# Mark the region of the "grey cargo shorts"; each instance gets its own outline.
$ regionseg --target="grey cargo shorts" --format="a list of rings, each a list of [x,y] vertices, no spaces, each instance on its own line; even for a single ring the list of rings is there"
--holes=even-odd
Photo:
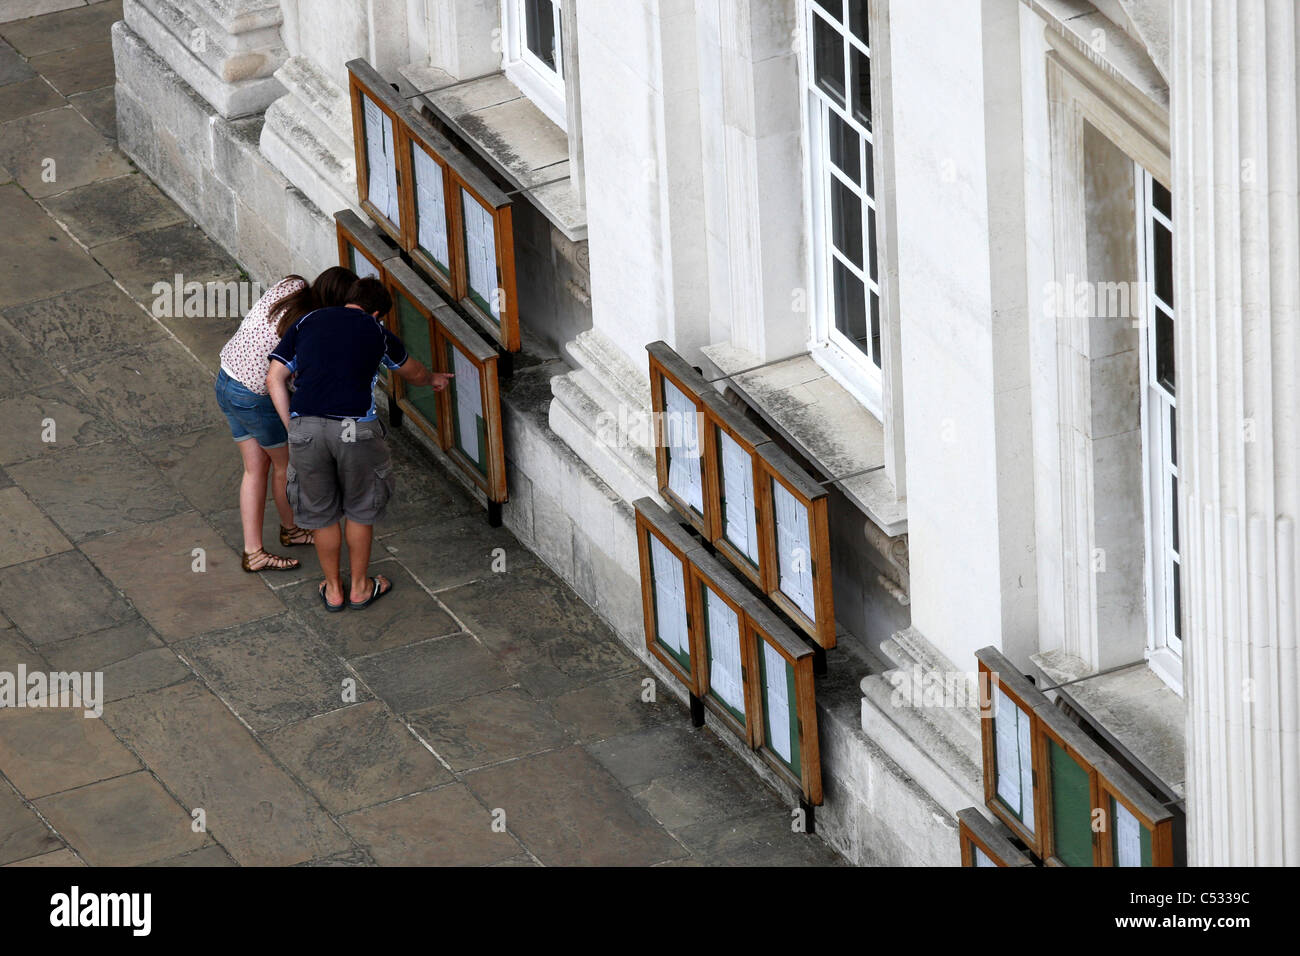
[[[291,418],[288,434],[289,464],[287,475],[289,501],[298,526],[309,529],[329,528],[343,517],[359,524],[372,525],[382,518],[395,489],[396,482],[386,441],[386,428],[377,420],[363,422],[313,417]]]

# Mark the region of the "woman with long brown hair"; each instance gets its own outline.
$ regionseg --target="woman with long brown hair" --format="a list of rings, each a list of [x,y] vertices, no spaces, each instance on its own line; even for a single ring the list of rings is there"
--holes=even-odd
[[[351,270],[337,266],[324,270],[310,286],[300,275],[289,275],[265,292],[221,351],[221,370],[215,385],[217,402],[228,421],[244,465],[239,498],[243,536],[243,570],[250,572],[265,570],[294,570],[300,561],[267,552],[261,541],[269,472],[272,494],[280,519],[280,542],[283,547],[313,544],[313,532],[296,526],[286,493],[288,458],[287,435],[265,385],[270,353],[288,328],[303,316],[319,308],[344,305],[348,289],[357,278]]]

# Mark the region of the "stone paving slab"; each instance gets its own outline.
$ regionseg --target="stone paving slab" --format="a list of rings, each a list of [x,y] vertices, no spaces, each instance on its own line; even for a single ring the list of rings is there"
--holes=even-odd
[[[409,714],[409,720],[416,730],[454,770],[462,771],[545,750],[564,746],[570,742],[563,728],[553,717],[546,706],[517,686],[502,689]]]
[[[131,658],[144,651],[164,646],[162,642],[139,617],[123,624],[109,627],[79,637],[43,645],[40,653],[51,667],[60,670],[94,671]]]
[[[187,509],[186,503],[146,458],[125,442],[109,442],[87,447],[61,447],[42,457],[6,467],[15,481],[30,490],[33,498],[70,538],[79,541],[129,529],[175,515]]]
[[[520,854],[520,845],[509,832],[493,832],[491,813],[462,785],[453,783],[433,791],[416,795],[344,816],[342,823],[380,866],[480,866],[505,860]]]
[[[160,439],[142,444],[140,450],[159,470],[174,489],[202,514],[211,516],[214,512],[229,511],[233,514],[235,537],[226,539],[235,550],[242,549],[242,532],[237,504],[239,487],[243,472],[239,449],[209,387],[207,394],[211,401],[212,417],[220,423],[183,435]],[[276,534],[264,538],[265,546],[278,548],[278,513],[268,499],[267,516]],[[310,548],[292,548],[293,556],[301,558]]]
[[[45,205],[52,215],[67,226],[86,246],[92,247],[141,232],[184,221],[183,212],[145,176],[137,172],[117,178],[92,183],[51,198]]]
[[[109,275],[82,250],[27,196],[15,184],[0,187],[0,221],[7,225],[0,233],[0,309],[108,281]],[[0,335],[0,389],[4,389],[3,358],[14,347],[6,335]],[[7,124],[0,124],[0,143],[7,136]],[[49,366],[42,359],[37,366]],[[5,322],[0,331],[9,326]]]
[[[25,18],[0,25],[0,35],[23,55],[30,58],[37,55],[101,40],[106,36],[113,22],[122,19],[122,4],[120,0],[60,13],[52,13],[73,5],[66,0],[9,0]]]
[[[104,695],[107,704],[139,694],[171,686],[192,677],[191,671],[170,648],[163,647],[149,649],[103,667]]]
[[[139,347],[166,338],[166,332],[134,301],[109,280],[93,286],[51,296],[8,309],[4,314],[5,320],[55,366],[65,370],[103,361],[107,356]]]
[[[6,865],[13,867],[73,867],[86,865],[70,850],[66,848]]]
[[[182,274],[185,283],[193,282],[226,281],[239,276],[239,267],[221,248],[192,223],[186,221],[126,236],[96,247],[94,256],[137,300],[152,305],[155,299],[154,284],[160,282],[173,283],[175,274]],[[184,290],[182,286],[182,310],[184,306]],[[173,292],[172,312],[176,312]],[[14,171],[21,183],[22,177]]]
[[[11,787],[0,781],[0,866],[58,850],[62,844],[54,833]]]
[[[53,366],[35,349],[4,319],[0,319],[0,397],[10,397],[27,392],[48,384],[56,375]]]
[[[115,72],[111,41],[105,40],[86,44],[82,46],[31,57],[29,63],[54,87],[64,96],[103,88],[115,84]]]
[[[538,563],[537,557],[520,544],[506,527],[491,528],[481,514],[441,520],[406,529],[384,537],[382,544],[385,551],[396,558],[428,588],[438,591],[532,566]]]
[[[468,634],[457,634],[387,651],[355,661],[353,666],[372,690],[400,714],[414,712],[509,686],[514,681],[492,654]]]
[[[129,161],[73,107],[65,106],[11,120],[0,125],[0,163],[7,167],[26,192],[34,198],[48,197],[100,180],[130,173],[133,168]]]
[[[347,848],[349,841],[315,800],[274,764],[250,733],[214,695],[193,681],[118,702],[105,712],[105,718],[188,809],[199,808],[206,810],[207,829],[241,865],[290,865]]]
[[[135,866],[169,858],[200,847],[208,840],[206,834],[193,831],[191,815],[169,795],[147,771],[141,771],[37,800],[35,805],[89,866]]]
[[[59,92],[44,79],[40,77],[35,77],[0,87],[0,123],[48,111],[62,106],[64,101]]]
[[[283,727],[264,738],[269,748],[320,800],[332,813],[346,813],[436,787],[451,781],[453,775],[379,701],[367,701]]]
[[[118,431],[102,418],[102,412],[93,401],[75,390],[48,386],[0,401],[0,458],[6,466],[51,454],[64,446],[96,444],[119,436]]]
[[[73,638],[137,618],[136,613],[126,600],[79,551],[69,551],[0,570],[0,607],[36,647]]]
[[[72,549],[72,545],[17,486],[0,490],[0,569]]]
[[[0,86],[28,80],[36,75],[23,59],[7,42],[0,40]]]
[[[197,515],[191,512],[84,543],[82,549],[116,587],[123,591],[161,638],[170,643],[220,628],[245,623],[281,613],[284,605],[252,575],[243,572],[238,559]],[[193,571],[193,549],[197,547],[205,550],[206,570],[201,573]]]
[[[86,717],[80,708],[2,708],[0,712],[0,765],[5,775],[25,797],[32,799],[140,770],[140,764],[130,751],[117,740],[104,720]]]
[[[68,97],[68,102],[80,113],[107,139],[115,142],[117,138],[116,104],[114,87],[110,86],[81,93]]]

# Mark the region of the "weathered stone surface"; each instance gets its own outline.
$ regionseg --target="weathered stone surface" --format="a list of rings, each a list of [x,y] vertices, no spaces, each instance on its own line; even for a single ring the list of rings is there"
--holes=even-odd
[[[112,142],[117,140],[116,106],[113,85],[100,89],[76,94],[68,98],[68,102],[80,113],[103,135]]]
[[[220,247],[189,222],[181,222],[122,238],[97,248],[95,256],[135,298],[151,307],[161,293],[153,291],[156,283],[167,283],[167,292],[171,294],[175,276],[181,274],[185,283],[227,281],[239,275],[239,266]],[[168,308],[168,301],[162,300],[159,305],[159,311]],[[182,308],[186,302],[182,288]],[[206,289],[202,307],[206,308]],[[203,315],[189,317],[200,320]],[[170,310],[175,311],[173,298]]]
[[[130,600],[164,641],[172,642],[220,628],[269,617],[283,610],[283,604],[253,575],[243,573],[238,559],[196,514],[187,513],[85,543],[81,549]],[[199,573],[193,571],[194,548],[203,548],[206,571]]]
[[[109,277],[102,268],[82,252],[34,202],[13,185],[0,187],[0,220],[9,225],[0,235],[0,308],[45,298],[71,290],[107,281]],[[0,363],[12,352],[9,342],[5,342],[0,350]],[[5,388],[5,364],[0,364],[0,390]],[[0,142],[5,140],[5,128],[0,126]]]
[[[28,66],[20,55],[6,42],[0,39],[0,86],[7,85],[28,80],[35,76],[34,71]]]
[[[193,832],[191,816],[158,783],[148,772],[141,771],[38,800],[35,804],[87,863],[93,866],[134,866],[168,858],[202,846],[207,839],[206,834]]]
[[[438,591],[480,579],[491,578],[536,564],[536,556],[520,545],[514,535],[504,528],[491,528],[481,516],[470,515],[429,523],[385,537],[382,547],[432,590]]]
[[[348,848],[350,843],[314,800],[275,765],[248,732],[214,695],[192,681],[116,703],[105,716],[187,808],[205,808],[208,831],[242,865],[291,865]]]
[[[42,198],[97,181],[123,175],[131,171],[130,163],[89,122],[69,105],[0,123],[0,163],[7,167],[30,196]]]
[[[127,622],[75,638],[43,645],[41,653],[51,667],[60,670],[95,671],[132,657],[144,651],[164,646],[144,621],[135,618]]]
[[[142,693],[170,686],[191,677],[192,673],[171,649],[164,647],[149,649],[103,667],[105,701],[111,703]]]
[[[64,98],[43,78],[36,77],[0,87],[0,124],[10,121],[55,109],[64,105]]]
[[[437,606],[410,576],[395,561],[371,562],[370,576],[382,574],[394,584],[392,591],[363,611],[349,611],[339,614],[326,611],[317,593],[321,577],[314,577],[303,583],[278,592],[283,599],[310,620],[335,652],[349,660],[434,638],[458,633],[461,629],[447,613]]]
[[[44,708],[2,708],[0,712],[0,769],[23,795],[32,799],[139,770],[141,765],[102,719],[86,718],[83,708],[48,709]]]
[[[107,442],[96,445],[63,448],[53,453],[7,468],[19,485],[31,489],[31,496],[73,540],[82,540],[168,517],[185,509],[185,503],[147,460],[125,442]]]
[[[0,489],[0,567],[7,567],[68,550],[73,546],[18,487]]]
[[[9,396],[46,385],[53,376],[53,367],[7,322],[0,319],[0,396]]]
[[[238,865],[222,847],[215,845],[209,845],[200,849],[154,863],[153,866],[162,867],[233,867]]]
[[[119,437],[117,431],[105,418],[96,404],[74,389],[47,386],[38,391],[14,396],[0,401],[0,457],[6,465],[55,454],[64,447],[91,445]]]
[[[160,325],[113,283],[106,282],[55,295],[9,309],[4,314],[5,319],[55,365],[61,368],[74,368],[103,361],[106,355],[159,340],[166,334]]]
[[[388,651],[356,661],[354,666],[374,692],[400,713],[409,713],[510,685],[514,682],[491,654],[470,635],[456,635]]]
[[[6,865],[14,867],[69,867],[86,865],[69,849],[66,848]]]
[[[136,614],[125,600],[79,552],[71,551],[0,570],[0,607],[32,643],[38,646],[74,638],[134,619]]]
[[[580,748],[567,748],[513,761],[466,775],[465,783],[488,806],[505,810],[507,824],[545,865],[648,866],[686,853],[639,805]]]
[[[53,86],[65,97],[72,94],[111,86],[114,81],[114,67],[112,47],[106,30],[103,39],[77,47],[39,55],[31,58],[31,65]]]
[[[31,808],[25,805],[20,797],[8,785],[0,785],[0,866],[55,851],[64,845]]]
[[[147,177],[136,173],[78,188],[47,200],[46,207],[54,217],[62,222],[85,244],[92,247],[114,239],[182,221],[183,213],[153,185]]]
[[[364,846],[380,866],[466,866],[484,865],[516,856],[520,850],[519,844],[509,832],[493,832],[491,814],[463,785],[454,783],[436,790],[347,815],[340,820],[357,842]]]
[[[344,813],[436,787],[453,779],[437,758],[388,712],[382,702],[368,701],[287,726],[264,738],[269,749],[334,813]]]
[[[557,696],[549,702],[554,716],[577,741],[586,743],[689,720],[689,711],[663,686],[655,686],[655,701],[643,701],[645,672],[638,671],[594,683]]]
[[[511,687],[412,713],[409,718],[412,725],[456,771],[461,771],[536,752],[566,745],[569,741],[563,729],[552,716],[546,706],[520,688]]]
[[[83,391],[96,396],[119,427],[135,442],[147,442],[191,432],[224,420],[216,403],[212,379],[172,340],[161,340],[130,351],[123,352],[72,372],[70,377]]]
[[[176,491],[184,496],[194,508],[205,514],[229,509],[237,505],[243,468],[238,445],[233,441],[229,426],[222,417],[220,424],[184,435],[148,443],[141,446],[142,453],[154,463]],[[264,540],[271,550],[278,548],[278,537],[269,536]],[[238,550],[242,544],[242,534],[228,542]],[[295,548],[292,552],[296,558],[311,549]],[[275,514],[274,504],[268,500],[267,513]],[[278,515],[275,524],[278,529]]]
[[[213,690],[225,700],[255,732],[262,732],[345,706],[344,693],[352,690],[354,678],[310,629],[304,629],[296,616],[285,614],[187,640],[179,649]],[[356,701],[371,697],[364,687],[355,687]]]
[[[80,2],[75,5],[79,8],[60,13],[51,13],[74,5],[64,0],[16,0],[19,15],[27,19],[5,25],[0,31],[0,35],[26,57],[31,57],[56,50],[79,46],[105,38],[112,24],[122,16],[122,3],[118,0],[83,7]],[[48,14],[37,19],[38,14]]]

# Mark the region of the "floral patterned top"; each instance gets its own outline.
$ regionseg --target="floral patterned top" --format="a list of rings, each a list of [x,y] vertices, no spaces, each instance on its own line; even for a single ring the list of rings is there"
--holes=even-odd
[[[268,395],[265,381],[269,368],[269,355],[279,342],[280,338],[273,323],[268,321],[269,313],[281,300],[305,287],[306,283],[296,278],[284,278],[264,293],[245,316],[238,329],[222,349],[220,355],[221,367],[227,374],[253,393],[260,395]]]

